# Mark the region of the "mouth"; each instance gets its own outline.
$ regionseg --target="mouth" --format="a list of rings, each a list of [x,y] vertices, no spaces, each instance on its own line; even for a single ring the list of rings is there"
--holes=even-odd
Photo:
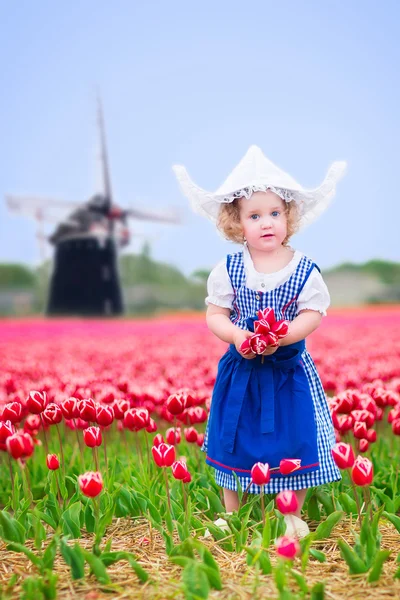
[[[267,238],[274,237],[274,235],[272,234],[265,234],[260,237]]]

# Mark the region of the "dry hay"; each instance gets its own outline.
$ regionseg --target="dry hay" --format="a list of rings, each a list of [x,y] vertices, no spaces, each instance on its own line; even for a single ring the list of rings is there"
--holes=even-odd
[[[112,551],[130,551],[135,554],[139,563],[150,574],[150,580],[144,584],[140,584],[130,565],[125,560],[110,566],[108,572],[113,583],[109,586],[99,584],[93,576],[88,576],[83,580],[73,581],[68,567],[58,553],[54,568],[59,577],[57,588],[59,600],[78,598],[86,600],[141,598],[145,600],[162,600],[183,598],[180,580],[182,568],[169,561],[162,536],[146,522],[133,522],[126,519],[117,519],[109,529],[103,543],[112,540]],[[314,542],[312,546],[326,553],[327,561],[322,563],[310,558],[306,573],[306,579],[309,586],[321,581],[325,582],[325,599],[330,600],[375,600],[388,598],[400,598],[400,580],[393,577],[399,565],[395,562],[400,550],[400,535],[390,523],[380,523],[382,538],[381,548],[391,550],[392,554],[384,566],[380,580],[374,584],[368,584],[366,574],[349,576],[347,565],[341,556],[336,541],[342,537],[352,545],[353,539],[351,532],[355,524],[349,518],[336,525],[329,540]],[[212,590],[209,597],[220,600],[275,599],[278,595],[271,576],[259,574],[257,586],[255,569],[246,566],[246,553],[225,552],[212,538],[200,538],[212,552],[220,568],[223,587],[221,591]],[[18,575],[18,581],[10,598],[20,598],[22,580],[28,575],[38,574],[25,555],[9,552],[2,543],[0,549],[0,583],[5,586],[14,572]],[[90,549],[92,544],[92,536],[85,536],[78,541],[84,547]],[[142,543],[142,538],[148,538],[148,543]],[[293,567],[299,569],[298,564]]]

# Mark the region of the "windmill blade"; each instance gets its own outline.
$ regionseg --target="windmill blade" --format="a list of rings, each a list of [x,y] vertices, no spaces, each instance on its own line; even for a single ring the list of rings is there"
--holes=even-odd
[[[103,111],[100,95],[99,94],[97,98],[98,110],[98,124],[99,132],[100,154],[101,168],[103,184],[103,192],[109,203],[109,207],[111,207],[112,201],[112,193],[110,175],[105,130]]]
[[[43,215],[46,209],[50,209],[52,208],[57,209],[70,210],[78,206],[83,203],[70,201],[65,201],[40,197],[24,196],[6,195],[5,198],[7,207],[11,212],[37,218],[39,212]]]
[[[176,209],[165,212],[157,211],[146,211],[138,209],[128,209],[125,211],[128,216],[136,219],[143,220],[170,223],[178,224],[182,223],[181,214]]]

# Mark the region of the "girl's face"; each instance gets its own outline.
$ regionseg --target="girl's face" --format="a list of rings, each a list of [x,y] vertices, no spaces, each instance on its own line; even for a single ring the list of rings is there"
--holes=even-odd
[[[275,251],[281,246],[287,235],[287,218],[285,208],[285,203],[280,197],[270,190],[264,192],[255,192],[249,199],[243,198],[240,201],[240,222],[243,228],[243,234],[247,240],[248,246],[257,250],[268,252]]]

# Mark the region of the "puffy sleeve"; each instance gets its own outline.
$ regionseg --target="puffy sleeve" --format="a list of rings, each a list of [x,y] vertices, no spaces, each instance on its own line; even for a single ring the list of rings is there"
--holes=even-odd
[[[207,283],[207,291],[208,295],[205,300],[206,305],[211,304],[217,305],[217,306],[231,309],[234,297],[234,293],[228,272],[226,268],[226,259],[223,259],[216,265],[209,275]]]
[[[297,300],[298,314],[305,309],[318,311],[324,316],[326,316],[326,311],[330,304],[330,297],[328,289],[320,273],[317,268],[314,268],[307,281]]]

